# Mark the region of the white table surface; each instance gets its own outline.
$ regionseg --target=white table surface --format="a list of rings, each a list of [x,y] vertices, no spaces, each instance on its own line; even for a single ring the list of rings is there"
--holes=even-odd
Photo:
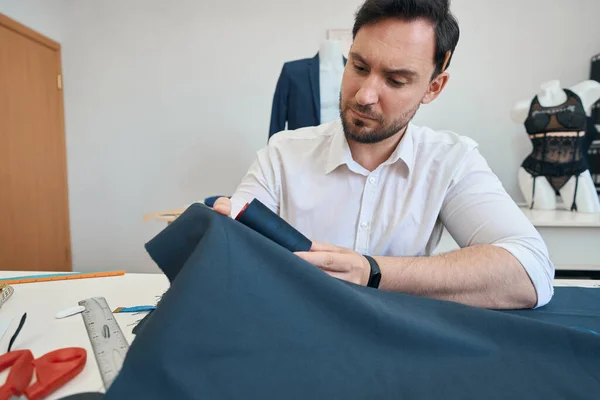
[[[156,305],[157,297],[165,292],[169,286],[168,279],[163,274],[127,274],[122,276],[76,280],[72,280],[12,285],[15,291],[0,310],[0,320],[14,318],[10,327],[0,342],[0,355],[7,351],[10,339],[17,327],[22,314],[27,311],[26,321],[13,346],[12,350],[29,349],[37,359],[48,352],[65,347],[81,347],[87,350],[87,360],[85,368],[78,376],[47,398],[56,399],[77,393],[88,392],[105,392],[103,384],[92,348],[86,332],[81,314],[62,319],[55,319],[56,312],[78,305],[79,300],[95,297],[105,297],[110,308],[114,309],[121,306]],[[146,314],[113,314],[130,345],[135,337],[131,332],[135,325],[128,326],[141,318]],[[38,272],[14,272],[0,271],[0,278],[38,274]],[[0,385],[6,381],[8,370],[0,373]]]
[[[161,274],[143,274],[129,273],[123,276],[14,285],[15,292],[0,310],[0,320],[15,317],[10,327],[0,342],[0,354],[6,352],[10,338],[15,331],[23,313],[27,311],[27,319],[12,349],[30,349],[36,358],[54,350],[64,347],[82,347],[88,351],[85,369],[73,380],[47,398],[58,399],[72,394],[86,392],[105,392],[94,354],[80,314],[63,319],[56,319],[55,314],[59,311],[75,306],[81,300],[93,297],[105,297],[111,309],[121,306],[150,305],[156,304],[156,297],[165,292],[169,285],[167,278]],[[142,318],[144,314],[139,315],[127,314],[115,314],[116,319],[130,345],[136,336],[132,334],[133,323]],[[567,286],[600,287],[600,281],[570,280],[555,280],[555,286]],[[38,274],[38,272],[12,272],[0,271],[0,279],[14,276]],[[9,371],[0,372],[0,385],[5,382]]]

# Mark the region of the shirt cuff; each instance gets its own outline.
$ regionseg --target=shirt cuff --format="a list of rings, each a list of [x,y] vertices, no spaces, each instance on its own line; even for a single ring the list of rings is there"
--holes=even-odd
[[[539,250],[535,249],[528,249],[525,244],[517,243],[496,243],[495,246],[503,248],[512,254],[522,265],[532,281],[537,294],[537,305],[533,308],[539,308],[549,303],[554,294],[553,280],[554,272],[554,267],[550,260],[546,256],[539,254]]]

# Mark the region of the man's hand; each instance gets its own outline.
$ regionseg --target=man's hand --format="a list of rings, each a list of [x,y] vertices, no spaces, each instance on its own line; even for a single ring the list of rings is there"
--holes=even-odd
[[[213,209],[219,213],[225,215],[225,216],[229,216],[231,212],[231,201],[229,198],[225,197],[219,197],[215,202],[213,206]]]
[[[314,265],[333,277],[359,285],[366,286],[368,283],[370,275],[370,265],[367,259],[362,255],[352,250],[324,243],[313,242],[312,246],[309,252],[296,252],[295,254],[310,263]]]

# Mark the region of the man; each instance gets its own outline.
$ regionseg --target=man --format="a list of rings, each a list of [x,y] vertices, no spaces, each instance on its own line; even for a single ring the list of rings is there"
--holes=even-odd
[[[459,38],[458,24],[450,12],[448,0],[366,0],[356,15],[353,43],[343,78],[340,99],[340,120],[316,127],[278,133],[271,138],[267,147],[259,151],[258,156],[231,199],[219,198],[213,207],[220,213],[236,216],[245,203],[257,198],[314,242],[311,251],[296,254],[336,278],[381,289],[459,302],[485,308],[506,309],[539,307],[548,303],[553,295],[554,268],[542,238],[509,196],[478,150],[477,144],[466,137],[414,125],[410,122],[421,104],[428,104],[439,96],[449,79],[447,68]],[[439,241],[444,225],[462,249],[446,254],[430,256]]]

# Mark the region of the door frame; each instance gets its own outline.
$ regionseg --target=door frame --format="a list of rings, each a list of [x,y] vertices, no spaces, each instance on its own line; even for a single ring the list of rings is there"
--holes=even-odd
[[[66,142],[65,123],[64,100],[63,89],[64,85],[63,80],[61,44],[12,19],[4,14],[0,12],[0,25],[18,34],[28,38],[56,52],[57,54],[57,89],[60,93],[58,97],[60,132],[61,147],[65,150],[65,156],[63,163],[62,173],[65,179],[67,195],[66,196],[66,219],[67,245],[66,264],[68,271],[72,271],[72,243],[70,219],[69,186],[67,164],[67,153]]]

